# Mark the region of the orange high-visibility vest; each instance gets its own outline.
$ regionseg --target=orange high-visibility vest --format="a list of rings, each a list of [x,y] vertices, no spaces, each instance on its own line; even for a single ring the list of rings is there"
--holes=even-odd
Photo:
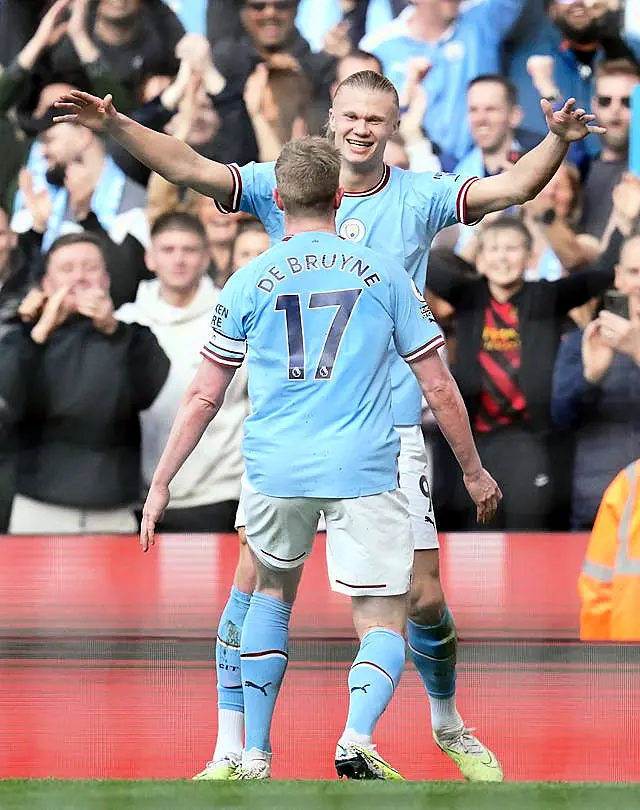
[[[581,601],[580,636],[582,640],[640,641],[640,459],[618,474],[606,491],[601,502],[590,538],[578,586]]]

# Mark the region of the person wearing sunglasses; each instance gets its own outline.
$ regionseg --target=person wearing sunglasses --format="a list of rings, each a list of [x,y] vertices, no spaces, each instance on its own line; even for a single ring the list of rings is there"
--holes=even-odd
[[[592,101],[592,109],[601,125],[606,128],[606,133],[601,136],[601,151],[597,158],[591,161],[584,187],[582,223],[579,231],[601,240],[611,218],[613,189],[619,184],[628,167],[629,139],[631,116],[631,96],[635,87],[640,83],[640,69],[637,64],[627,60],[613,60],[600,63],[596,69],[595,91]]]
[[[301,70],[312,83],[314,99],[328,110],[331,86],[335,75],[336,58],[323,51],[313,53],[308,42],[297,29],[295,23],[300,0],[241,0],[238,4],[242,31],[237,35],[229,36],[213,44],[213,61],[230,85],[242,87],[260,61],[276,67],[294,67]]]

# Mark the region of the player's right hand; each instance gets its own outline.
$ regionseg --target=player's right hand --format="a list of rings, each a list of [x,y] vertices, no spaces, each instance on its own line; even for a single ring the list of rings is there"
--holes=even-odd
[[[474,475],[465,475],[464,480],[465,486],[469,494],[476,505],[477,509],[477,519],[478,523],[483,524],[489,521],[495,516],[499,503],[502,498],[502,493],[497,483],[485,469],[481,468],[479,472]]]
[[[112,95],[108,94],[103,99],[78,90],[74,90],[66,94],[62,95],[53,105],[61,110],[61,114],[53,119],[55,123],[69,122],[81,124],[92,129],[101,129],[116,118],[117,112],[113,104]]]
[[[155,528],[157,523],[162,519],[165,510],[170,500],[170,493],[168,487],[157,484],[152,482],[143,509],[140,536],[140,544],[143,552],[148,551],[149,547],[155,544]]]

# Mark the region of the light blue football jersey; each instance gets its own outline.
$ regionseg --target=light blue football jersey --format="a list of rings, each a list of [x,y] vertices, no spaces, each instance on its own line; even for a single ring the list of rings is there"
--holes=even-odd
[[[367,192],[345,194],[337,216],[338,234],[354,243],[360,243],[391,257],[402,264],[421,292],[425,289],[428,256],[432,238],[443,228],[458,223],[469,224],[466,211],[466,200],[469,187],[479,178],[441,173],[420,173],[387,167],[379,184]],[[233,164],[229,166],[234,179],[234,189],[230,208],[215,203],[222,212],[243,210],[262,221],[273,243],[284,237],[284,217],[273,198],[275,183],[275,163],[250,163],[242,167]],[[391,369],[394,422],[397,426],[417,425],[421,423],[421,394],[414,376],[390,345],[392,356]]]
[[[223,288],[212,319],[213,337],[201,350],[204,357],[225,366],[239,367],[247,354],[251,415],[246,419],[243,449],[249,483],[262,494],[283,497],[358,497],[396,489],[399,440],[393,421],[388,346],[393,339],[397,356],[411,363],[443,345],[443,336],[425,301],[400,264],[370,249],[326,232],[303,233],[283,240],[234,274]]]

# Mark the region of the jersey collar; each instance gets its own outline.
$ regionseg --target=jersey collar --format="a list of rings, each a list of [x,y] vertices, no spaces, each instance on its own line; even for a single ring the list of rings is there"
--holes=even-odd
[[[390,167],[384,163],[384,170],[381,178],[376,185],[369,189],[361,192],[351,192],[345,191],[343,196],[351,198],[372,196],[382,190],[388,183],[390,176]]]

